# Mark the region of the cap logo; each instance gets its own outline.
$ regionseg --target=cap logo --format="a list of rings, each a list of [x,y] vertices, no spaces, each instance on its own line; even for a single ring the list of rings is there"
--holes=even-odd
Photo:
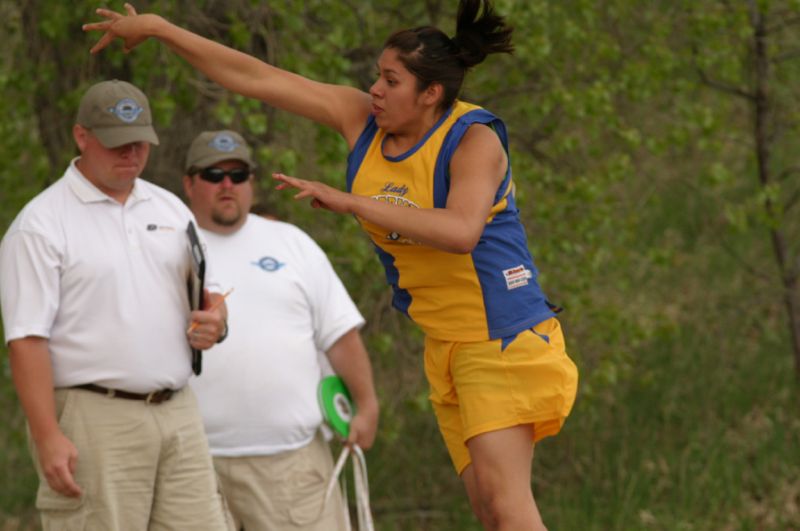
[[[236,141],[232,135],[225,133],[218,133],[212,140],[209,145],[218,151],[226,153],[229,153],[235,150],[240,144],[236,142]]]
[[[125,123],[131,123],[135,121],[144,109],[134,100],[130,98],[125,98],[118,101],[114,107],[108,109],[108,111],[116,116]]]

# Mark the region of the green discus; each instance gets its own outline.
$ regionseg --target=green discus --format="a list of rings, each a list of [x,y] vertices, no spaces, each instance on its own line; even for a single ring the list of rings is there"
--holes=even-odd
[[[349,424],[355,414],[355,407],[353,403],[349,392],[344,382],[340,377],[334,375],[323,378],[320,383],[318,389],[318,398],[324,419],[334,432],[341,437],[346,439],[349,434]]]

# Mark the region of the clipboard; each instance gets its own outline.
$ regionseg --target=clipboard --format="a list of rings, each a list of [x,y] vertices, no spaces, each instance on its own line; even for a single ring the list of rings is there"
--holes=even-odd
[[[204,253],[193,221],[189,221],[186,230],[189,245],[190,261],[191,266],[188,272],[187,279],[187,287],[190,310],[204,309],[204,282],[206,263]],[[197,349],[191,348],[192,358],[191,362],[193,374],[198,375],[202,372],[202,351]]]

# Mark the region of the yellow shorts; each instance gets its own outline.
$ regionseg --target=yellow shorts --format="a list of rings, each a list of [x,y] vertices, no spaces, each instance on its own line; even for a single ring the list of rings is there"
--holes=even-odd
[[[426,338],[424,360],[425,370],[430,386],[430,399],[437,417],[439,426],[457,473],[461,474],[471,461],[465,441],[479,434],[525,424],[534,425],[532,443],[559,432],[575,401],[578,377],[577,369],[566,353],[563,335],[558,320],[551,318],[521,333],[502,349],[502,339],[479,342],[455,342]]]

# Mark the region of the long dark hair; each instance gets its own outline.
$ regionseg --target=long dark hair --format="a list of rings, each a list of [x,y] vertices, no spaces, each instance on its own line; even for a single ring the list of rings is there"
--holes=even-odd
[[[513,46],[511,40],[512,28],[506,24],[503,17],[495,13],[490,0],[459,0],[455,37],[451,38],[437,28],[430,26],[424,26],[397,31],[386,40],[384,47],[397,50],[399,59],[416,78],[418,91],[424,90],[434,83],[440,83],[444,89],[444,96],[440,104],[442,110],[449,108],[458,96],[468,69],[484,61],[487,55],[494,53],[513,53]]]

